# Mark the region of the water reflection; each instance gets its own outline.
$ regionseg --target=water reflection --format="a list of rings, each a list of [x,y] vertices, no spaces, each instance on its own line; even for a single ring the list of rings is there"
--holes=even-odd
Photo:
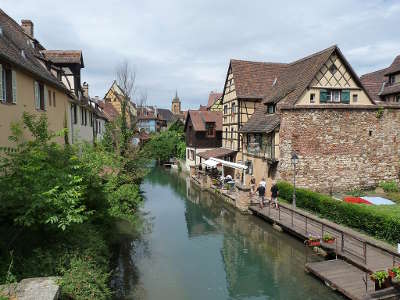
[[[322,299],[343,299],[317,280],[304,272],[304,263],[310,254],[301,242],[285,234],[276,231],[268,224],[252,216],[243,215],[224,203],[213,194],[201,191],[187,180],[160,169],[155,169],[148,177],[142,186],[147,198],[144,210],[151,212],[153,226],[151,233],[144,234],[141,239],[136,239],[121,252],[120,271],[118,272],[123,280],[124,299]],[[135,275],[127,274],[127,264]]]

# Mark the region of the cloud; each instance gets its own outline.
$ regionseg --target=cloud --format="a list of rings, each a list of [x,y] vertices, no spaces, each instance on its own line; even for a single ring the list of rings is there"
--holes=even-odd
[[[127,58],[136,68],[138,88],[147,91],[149,103],[168,108],[176,88],[185,108],[207,103],[208,93],[212,90],[222,90],[230,58],[266,61],[289,62],[337,43],[359,75],[389,65],[395,56],[400,53],[400,42],[398,38],[398,16],[400,12],[400,3],[396,1],[379,0],[375,1],[348,1],[342,0],[325,2],[321,1],[235,1],[219,0],[187,1],[183,0],[135,1],[122,0],[116,1],[93,0],[87,1],[70,0],[67,5],[48,0],[2,0],[2,9],[18,21],[23,18],[32,19],[35,25],[35,36],[49,49],[82,49],[84,53],[85,67],[82,80],[89,82],[91,95],[103,96],[113,80],[117,64]]]

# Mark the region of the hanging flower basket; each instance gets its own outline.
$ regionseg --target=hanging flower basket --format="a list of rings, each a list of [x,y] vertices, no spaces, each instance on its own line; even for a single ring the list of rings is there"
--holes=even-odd
[[[331,244],[333,244],[336,240],[336,238],[328,233],[326,233],[324,234],[322,239],[324,243]]]
[[[308,240],[305,241],[305,244],[310,247],[317,247],[321,245],[321,239],[318,237],[317,237],[310,235],[308,239]]]

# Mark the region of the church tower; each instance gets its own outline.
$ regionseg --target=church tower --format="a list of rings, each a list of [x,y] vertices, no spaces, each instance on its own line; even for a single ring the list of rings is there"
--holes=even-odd
[[[181,103],[177,93],[177,90],[174,99],[173,97],[172,104],[172,108],[171,110],[173,114],[178,115],[182,113],[181,110]]]

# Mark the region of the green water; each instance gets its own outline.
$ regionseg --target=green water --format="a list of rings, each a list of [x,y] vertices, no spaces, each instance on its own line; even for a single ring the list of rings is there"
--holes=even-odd
[[[302,242],[286,234],[273,230],[271,225],[253,216],[244,216],[208,192],[202,192],[187,180],[169,171],[156,168],[146,179],[142,186],[146,199],[143,209],[148,225],[146,232],[139,238],[134,239],[127,234],[121,246],[113,283],[117,290],[119,299],[273,299],[343,299],[314,277],[305,273],[304,266],[306,259],[311,260],[319,259],[306,250]],[[121,230],[129,231],[126,227]]]

